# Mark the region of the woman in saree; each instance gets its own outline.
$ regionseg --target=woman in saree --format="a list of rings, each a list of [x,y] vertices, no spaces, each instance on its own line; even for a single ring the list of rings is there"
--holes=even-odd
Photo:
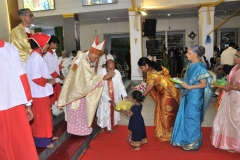
[[[168,79],[172,77],[170,77],[169,72],[166,68],[163,67],[159,64],[153,61],[150,61],[147,57],[143,57],[138,60],[138,65],[142,72],[147,72],[147,78],[146,83],[147,83],[145,91],[143,93],[143,97],[145,97],[150,93],[153,99],[156,103],[155,115],[154,120],[155,131],[155,135],[159,140],[161,142],[170,141],[171,136],[173,127],[178,109],[179,103],[179,90],[175,88],[173,83]]]
[[[202,140],[201,123],[203,121],[205,112],[212,94],[210,85],[212,81],[212,77],[207,70],[205,64],[201,62],[201,58],[202,54],[200,49],[198,45],[191,45],[188,50],[186,55],[189,61],[187,68],[186,73],[183,79],[183,83],[175,85],[177,88],[181,88],[182,97],[179,109],[174,126],[171,141],[170,143],[175,146],[179,146],[186,150],[198,150],[202,144]]]
[[[230,72],[228,78],[229,85],[225,85],[222,89],[224,90],[219,108],[213,124],[212,132],[211,137],[211,143],[214,147],[232,152],[240,152],[240,51],[239,49],[235,55],[234,62],[236,65]]]

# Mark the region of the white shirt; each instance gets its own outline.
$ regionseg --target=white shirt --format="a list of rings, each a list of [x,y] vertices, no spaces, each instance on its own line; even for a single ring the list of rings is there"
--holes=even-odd
[[[233,66],[234,64],[234,58],[237,51],[237,50],[231,47],[228,47],[227,49],[222,52],[221,57],[221,65],[228,65]]]
[[[28,102],[24,88],[24,84],[21,81],[20,76],[26,74],[24,65],[20,58],[20,56],[16,47],[10,43],[4,42],[4,46],[0,48],[0,71],[1,75],[0,82],[0,111],[9,109],[19,105],[25,104]]]
[[[111,99],[109,95],[108,86],[108,81],[106,80],[104,80],[104,86],[101,98],[100,99],[97,111],[97,118],[98,116],[97,124],[102,128],[108,127],[107,128],[109,131],[111,128],[110,108],[110,106],[111,104],[109,102]],[[114,77],[112,78],[114,94],[114,102],[117,104],[120,100],[121,102],[122,98],[126,97],[127,95],[125,88],[123,84],[121,75],[119,71],[115,69],[114,72],[116,73]],[[120,119],[120,114],[121,113],[114,111],[114,125],[118,124],[117,123]],[[97,73],[100,75],[106,75],[107,73],[106,69],[104,68]]]
[[[40,77],[47,79],[51,79],[51,78],[47,65],[40,54],[37,52],[35,51],[30,54],[30,55],[27,62],[26,69],[27,74],[31,89],[32,95],[32,97],[36,98],[40,98],[48,96],[52,94],[53,94],[53,89],[52,84],[48,83],[46,83],[45,87],[43,87],[39,85],[32,81],[35,79],[42,78]]]
[[[52,51],[53,53],[48,52],[45,54],[44,54],[43,58],[45,62],[46,63],[51,77],[54,78],[51,74],[55,72],[59,75],[60,75],[59,67],[59,63],[58,58],[55,52],[56,51]],[[55,78],[55,82],[57,83],[61,81],[60,80],[59,78]]]
[[[58,61],[59,59],[59,65],[62,61],[62,65],[64,68],[68,68],[70,64],[71,59],[67,57],[63,58],[64,57],[59,57]]]
[[[123,98],[127,96],[127,94],[125,88],[123,84],[122,79],[120,72],[116,69],[113,71],[116,73],[114,77],[112,78],[114,91],[114,101],[117,102],[121,101],[122,100],[121,98],[121,94]],[[109,96],[108,91],[108,87],[107,80],[104,80],[104,89],[102,95],[103,101],[107,101],[107,102],[111,100],[111,98]],[[106,75],[107,73],[106,69],[105,68],[101,69],[98,73],[100,75]]]

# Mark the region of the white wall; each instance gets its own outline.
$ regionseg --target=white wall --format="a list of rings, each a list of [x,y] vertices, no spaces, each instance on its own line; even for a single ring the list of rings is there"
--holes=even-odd
[[[124,34],[129,33],[129,23],[127,22],[120,22],[116,23],[111,23],[94,24],[88,25],[81,25],[80,23],[80,28],[81,50],[88,50],[91,45],[94,39],[95,35],[95,30],[97,30],[97,34],[101,37],[103,37],[105,33],[106,34]],[[185,30],[186,36],[186,45],[187,47],[192,40],[187,36],[190,34],[191,30],[192,31],[197,34],[197,36],[194,40],[198,45],[198,27],[199,29],[198,22],[198,18],[187,18],[185,19],[171,19],[171,29],[169,30],[169,20],[167,19],[158,19],[157,22],[157,32],[159,31],[170,31]],[[147,51],[143,50],[144,54],[145,53]],[[142,43],[145,43],[144,39]]]
[[[0,0],[0,39],[2,39],[6,41],[10,40],[9,39],[9,25],[8,16],[7,7],[6,0]]]
[[[95,36],[95,29],[98,36],[99,34],[99,39],[100,43],[103,39],[104,38],[104,34],[114,34],[129,33],[129,29],[128,22],[122,22],[114,23],[115,22],[111,23],[94,24],[90,25],[81,25],[80,23],[80,40],[81,50],[88,50],[92,44],[94,40]]]

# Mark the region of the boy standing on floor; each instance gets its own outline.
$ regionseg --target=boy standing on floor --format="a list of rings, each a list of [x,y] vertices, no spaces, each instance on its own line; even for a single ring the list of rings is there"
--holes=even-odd
[[[51,76],[51,78],[54,78],[55,80],[55,84],[53,86],[53,93],[50,97],[50,102],[52,106],[56,104],[55,103],[58,99],[61,90],[60,79],[63,80],[64,78],[64,76],[62,75],[60,75],[60,70],[58,58],[55,51],[54,50],[58,48],[58,44],[60,43],[57,37],[53,35],[52,35],[48,43],[49,45],[49,46],[48,50],[46,54],[44,54],[43,58],[45,62],[47,65],[49,72]],[[55,116],[52,112],[52,116],[55,117]]]

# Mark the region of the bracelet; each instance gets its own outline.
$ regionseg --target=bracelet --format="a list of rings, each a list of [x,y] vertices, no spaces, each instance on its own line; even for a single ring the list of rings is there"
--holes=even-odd
[[[234,86],[234,90],[237,90],[237,88],[238,87]]]

